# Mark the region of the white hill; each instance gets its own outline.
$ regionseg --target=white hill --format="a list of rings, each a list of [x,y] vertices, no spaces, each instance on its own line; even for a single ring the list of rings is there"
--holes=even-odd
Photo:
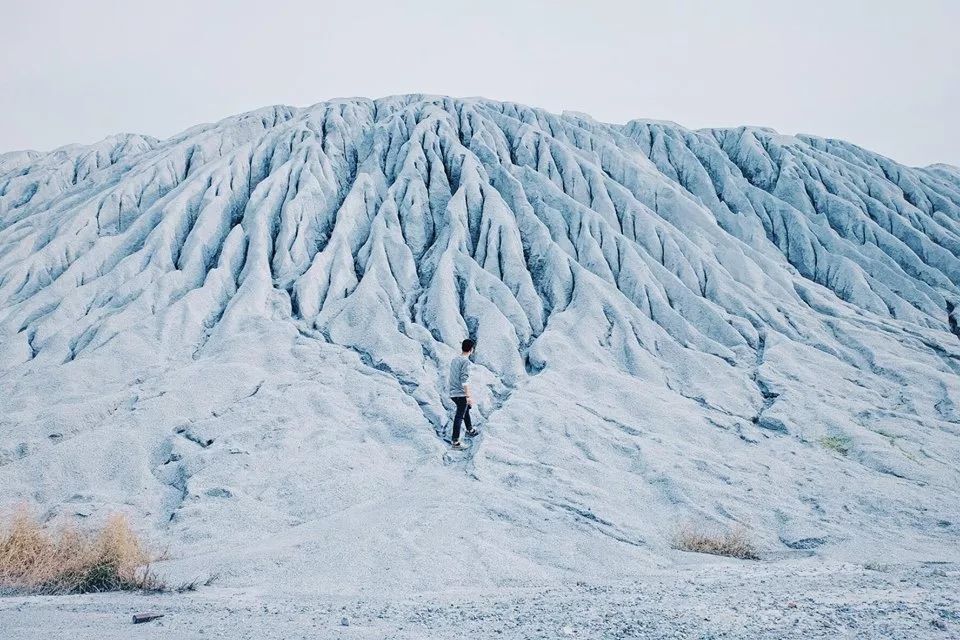
[[[618,125],[480,99],[404,96],[378,100],[335,100],[307,108],[271,107],[189,130],[168,140],[119,134],[94,145],[0,155],[0,482],[5,504],[28,500],[51,517],[128,512],[149,537],[171,547],[170,571],[216,570],[225,585],[292,585],[329,592],[340,589],[429,590],[573,579],[615,580],[691,561],[670,545],[679,526],[744,527],[769,562],[810,555],[839,562],[958,560],[960,507],[960,170],[946,166],[909,168],[845,142],[751,128],[691,131],[670,123],[639,121]],[[452,405],[442,389],[448,363],[465,336],[475,337],[481,435],[467,453],[450,455],[442,437]]]

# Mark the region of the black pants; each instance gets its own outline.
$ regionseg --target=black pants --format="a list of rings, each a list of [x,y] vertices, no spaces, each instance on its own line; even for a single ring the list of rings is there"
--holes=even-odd
[[[470,407],[468,406],[466,397],[451,397],[456,406],[456,411],[453,425],[452,442],[456,442],[460,440],[461,422],[466,425],[467,431],[472,429],[470,414]]]

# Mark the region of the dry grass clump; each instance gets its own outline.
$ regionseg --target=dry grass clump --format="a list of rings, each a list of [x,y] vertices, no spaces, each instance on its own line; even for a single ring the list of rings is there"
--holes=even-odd
[[[150,554],[144,544],[133,531],[124,515],[112,515],[99,530],[84,531],[71,524],[54,531],[47,530],[24,508],[20,508],[6,523],[0,524],[0,592],[15,593],[54,594],[83,593],[122,590],[161,590],[165,587],[149,570]]]
[[[821,445],[837,452],[844,456],[848,455],[852,446],[852,442],[850,438],[845,436],[831,436],[821,438],[820,441]]]
[[[758,551],[744,529],[738,528],[722,532],[707,532],[690,524],[681,528],[674,537],[673,547],[678,550],[716,555],[741,559],[756,560],[760,558]]]

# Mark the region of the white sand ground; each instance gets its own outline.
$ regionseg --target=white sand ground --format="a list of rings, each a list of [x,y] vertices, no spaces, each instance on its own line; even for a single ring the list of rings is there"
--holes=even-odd
[[[560,585],[521,585],[488,591],[464,588],[436,593],[382,594],[373,584],[365,592],[328,594],[290,591],[205,587],[195,593],[172,595],[111,594],[0,599],[0,633],[4,639],[43,640],[53,637],[87,640],[171,639],[204,640],[215,638],[260,640],[329,639],[394,639],[581,638],[596,639],[659,638],[740,639],[880,638],[945,639],[960,636],[960,567],[955,564],[922,564],[865,568],[859,566],[813,562],[765,563],[724,563],[706,559],[703,567],[639,575],[633,580],[613,585],[576,582]],[[140,625],[132,625],[133,613],[161,613],[165,617]]]

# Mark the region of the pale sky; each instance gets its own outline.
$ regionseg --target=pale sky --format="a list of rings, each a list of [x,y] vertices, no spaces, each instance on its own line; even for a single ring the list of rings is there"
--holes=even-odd
[[[639,118],[668,119],[689,127],[763,125],[787,134],[806,133],[842,138],[915,166],[943,162],[960,165],[960,1],[941,0],[639,1],[412,0],[408,2],[258,0],[137,2],[0,0],[0,151],[28,148],[46,150],[71,142],[90,143],[116,132],[137,132],[164,138],[188,127],[271,104],[306,106],[329,98],[417,93],[475,96],[514,101],[555,111],[576,110],[610,123]]]

